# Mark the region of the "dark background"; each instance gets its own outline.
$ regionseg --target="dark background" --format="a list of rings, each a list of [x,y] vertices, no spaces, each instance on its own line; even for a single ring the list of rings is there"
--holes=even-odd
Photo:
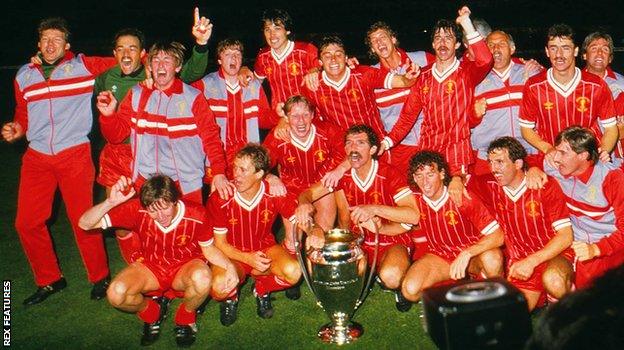
[[[577,33],[576,43],[580,45],[584,36],[589,32],[600,29],[611,33],[618,47],[624,46],[624,27],[621,22],[624,2],[609,0],[545,1],[509,0],[443,1],[376,0],[360,1],[347,0],[277,1],[190,1],[182,0],[165,2],[120,0],[116,1],[23,1],[9,0],[2,3],[3,9],[0,15],[0,32],[3,38],[0,47],[0,118],[2,122],[11,120],[14,106],[12,80],[17,68],[26,62],[36,51],[37,36],[36,26],[43,17],[60,16],[67,18],[72,31],[72,51],[94,55],[111,55],[113,34],[121,28],[133,26],[144,31],[149,44],[158,39],[174,39],[191,46],[193,40],[190,33],[193,6],[199,6],[202,13],[214,22],[213,36],[210,41],[211,53],[219,40],[229,36],[241,39],[246,46],[246,63],[250,64],[264,40],[261,34],[261,13],[266,8],[285,8],[294,20],[295,39],[313,41],[329,33],[338,33],[346,43],[348,53],[364,62],[368,60],[364,37],[369,25],[378,20],[387,21],[397,32],[402,47],[408,50],[426,50],[430,48],[429,30],[438,18],[455,18],[458,8],[465,3],[470,6],[474,17],[479,17],[488,21],[493,28],[503,29],[514,35],[518,56],[536,59],[546,65],[543,49],[545,31],[552,24],[562,22],[570,24]],[[624,54],[617,50],[614,68],[624,67]],[[215,68],[211,63],[209,71]]]

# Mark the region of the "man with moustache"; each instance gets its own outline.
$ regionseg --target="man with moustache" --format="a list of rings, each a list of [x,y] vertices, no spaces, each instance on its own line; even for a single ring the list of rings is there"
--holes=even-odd
[[[572,245],[577,258],[575,284],[577,288],[584,288],[592,284],[594,279],[598,278],[608,270],[624,263],[624,193],[622,189],[624,185],[624,174],[617,164],[599,161],[599,150],[598,141],[591,130],[577,126],[572,126],[565,129],[555,137],[553,160],[554,166],[545,160],[544,169],[547,174],[557,179],[566,197],[566,203],[570,211],[574,238]]]
[[[145,38],[142,32],[133,28],[126,28],[117,32],[115,36],[113,54],[118,64],[100,75],[96,78],[93,94],[96,98],[101,91],[110,91],[118,101],[122,100],[130,88],[146,79],[146,72],[142,63],[145,56]],[[106,188],[107,194],[121,175],[131,177],[132,152],[130,148],[130,140],[126,139],[123,143],[113,144],[107,142],[101,150],[99,164],[99,171],[96,181]],[[197,44],[192,51],[191,58],[184,64],[180,73],[180,77],[184,82],[189,83],[202,77],[207,64],[207,43],[211,35],[212,27],[208,19],[199,16],[199,9],[195,8],[192,32]],[[119,229],[115,232],[122,256],[129,263],[140,257],[142,253],[137,249],[141,243],[127,231]]]
[[[418,224],[419,215],[415,207],[414,196],[405,182],[405,177],[384,162],[376,159],[379,148],[379,139],[376,132],[370,126],[360,124],[349,127],[344,137],[344,147],[351,170],[341,177],[336,188],[326,188],[320,182],[313,185],[299,195],[299,204],[296,214],[297,221],[305,228],[315,212],[314,202],[334,191],[339,214],[350,213],[349,218],[341,218],[341,224],[351,221],[349,227],[354,233],[363,230],[358,227],[377,217],[381,219],[382,226],[379,238],[378,267],[378,275],[382,285],[395,291],[397,311],[406,312],[411,308],[411,303],[404,298],[399,289],[404,275],[409,266],[412,243],[409,232],[412,224]],[[365,234],[363,248],[368,257],[370,265],[373,261],[375,245],[375,235],[369,229],[363,229]],[[318,247],[322,246],[324,237],[321,230],[311,230],[309,237],[311,244]],[[401,223],[399,230],[386,231],[382,224]]]
[[[618,139],[618,131],[616,123],[616,115],[612,96],[608,86],[600,77],[581,70],[575,66],[575,58],[578,54],[578,48],[574,41],[574,33],[570,27],[564,24],[557,24],[550,27],[547,34],[546,54],[550,61],[552,67],[528,80],[524,86],[522,105],[520,111],[520,125],[523,138],[541,153],[551,163],[555,152],[554,141],[557,135],[565,128],[574,125],[590,128],[600,138],[600,158],[606,162]]]
[[[526,80],[539,72],[539,68],[528,71],[528,66],[518,60],[511,58],[515,51],[515,44],[510,34],[500,30],[492,31],[487,37],[486,42],[494,59],[494,65],[483,81],[479,83],[475,89],[475,115],[472,121],[471,144],[476,156],[476,160],[471,173],[478,175],[488,174],[490,171],[487,158],[487,150],[489,145],[494,139],[505,136],[513,136],[526,148],[528,153],[532,155],[537,154],[537,150],[524,140],[521,133],[518,115],[522,99],[522,93]]]
[[[119,143],[130,137],[134,160],[133,165],[132,180],[138,188],[151,174],[160,173],[171,177],[180,187],[183,198],[202,204],[201,189],[207,163],[212,167],[213,175],[211,190],[216,191],[223,197],[231,196],[233,191],[225,175],[225,158],[218,127],[205,99],[199,90],[184,83],[175,76],[181,69],[184,53],[184,47],[176,42],[154,44],[150,49],[148,59],[154,82],[153,89],[138,84],[130,90],[117,110],[117,101],[110,91],[99,93],[97,106],[101,114],[100,121],[103,135],[112,143]]]
[[[450,165],[450,172],[446,175],[452,178],[449,188],[452,197],[460,203],[464,189],[463,182],[469,165],[473,163],[473,155],[470,144],[469,116],[473,105],[474,89],[490,70],[492,62],[492,56],[483,39],[475,29],[470,19],[470,9],[464,6],[459,11],[455,22],[461,26],[474,53],[474,61],[457,59],[456,53],[462,42],[462,32],[457,24],[447,20],[439,20],[432,30],[432,44],[436,57],[436,63],[424,70],[413,87],[397,122],[386,138],[384,149],[392,147],[405,137],[416,121],[422,110],[424,115],[418,148],[441,152]],[[444,109],[439,106],[449,106]]]
[[[491,175],[475,176],[470,179],[468,186],[483,202],[494,215],[504,230],[508,280],[521,290],[527,301],[529,311],[542,305],[546,300],[546,292],[550,298],[559,299],[571,290],[573,281],[572,252],[569,248],[573,238],[572,228],[567,207],[565,205],[565,197],[558,183],[551,178],[541,189],[531,189],[527,188],[526,171],[528,167],[526,160],[527,153],[524,147],[516,138],[505,136],[491,142],[487,150]]]
[[[59,188],[63,198],[72,228],[89,280],[93,285],[90,298],[98,300],[104,297],[109,279],[109,272],[104,244],[100,234],[86,232],[77,225],[81,214],[92,206],[95,171],[91,157],[91,150],[88,135],[91,130],[92,120],[91,97],[95,77],[115,64],[115,58],[87,57],[81,54],[75,55],[70,50],[70,32],[66,21],[61,18],[46,18],[39,23],[38,32],[41,63],[33,63],[22,66],[15,76],[15,89],[16,108],[13,122],[6,123],[2,128],[2,136],[5,141],[14,142],[25,135],[28,141],[28,148],[22,159],[15,226],[26,256],[31,266],[37,288],[36,292],[24,300],[24,305],[33,305],[43,302],[51,295],[65,288],[67,283],[60,269],[46,222],[50,219],[55,192]]]

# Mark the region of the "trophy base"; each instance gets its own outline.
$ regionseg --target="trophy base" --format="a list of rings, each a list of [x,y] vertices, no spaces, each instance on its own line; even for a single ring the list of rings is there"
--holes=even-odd
[[[331,323],[329,323],[321,327],[318,332],[318,336],[324,343],[341,345],[351,343],[357,340],[363,333],[363,327],[359,324],[355,322],[349,322],[345,327],[336,326]]]

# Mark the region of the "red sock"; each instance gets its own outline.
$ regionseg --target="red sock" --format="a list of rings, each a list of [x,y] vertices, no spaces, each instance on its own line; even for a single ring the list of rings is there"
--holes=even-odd
[[[262,296],[272,292],[287,289],[293,285],[279,277],[275,275],[267,275],[265,276],[255,276],[255,290],[258,296]]]
[[[195,323],[196,318],[196,314],[195,310],[191,311],[188,311],[185,306],[184,302],[180,304],[175,316],[175,324],[180,325],[189,325]]]
[[[141,242],[139,236],[134,232],[130,232],[129,234],[123,237],[116,236],[120,248],[120,252],[126,263],[130,264],[135,261],[142,261],[142,255]]]
[[[140,319],[147,323],[153,323],[159,320],[160,312],[160,306],[154,300],[150,298],[146,298],[147,302],[146,306],[143,310],[138,312],[137,315]]]

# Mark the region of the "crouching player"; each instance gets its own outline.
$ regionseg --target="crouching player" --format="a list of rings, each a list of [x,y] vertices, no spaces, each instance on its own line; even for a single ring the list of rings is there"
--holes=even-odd
[[[489,208],[504,229],[508,279],[523,292],[527,300],[529,310],[542,306],[547,294],[553,298],[559,299],[571,289],[573,273],[571,263],[573,252],[569,248],[573,239],[572,226],[568,209],[565,204],[566,199],[558,183],[552,178],[544,184],[542,189],[528,189],[526,176],[527,164],[527,152],[521,143],[513,137],[500,137],[489,144],[487,155],[492,175],[478,176],[469,180],[468,187],[474,193],[479,195],[485,205]]]
[[[417,203],[420,214],[420,225],[427,238],[427,253],[412,264],[403,281],[402,292],[408,300],[417,301],[424,289],[438,283],[452,279],[456,280],[464,278],[467,272],[472,275],[483,275],[487,277],[502,276],[503,255],[499,248],[503,243],[504,237],[498,223],[479,200],[473,194],[471,198],[463,196],[461,205],[457,205],[449,196],[448,186],[451,181],[448,164],[441,154],[433,151],[420,151],[411,158],[408,179],[412,186],[417,186],[421,192],[416,195]]]
[[[124,176],[113,186],[107,199],[85,212],[78,223],[84,229],[117,227],[128,229],[139,234],[144,254],[143,262],[134,262],[121,271],[113,280],[107,292],[109,302],[115,307],[123,311],[136,313],[145,323],[141,345],[149,345],[158,339],[161,312],[159,303],[143,294],[161,290],[171,290],[183,292],[184,298],[175,315],[175,335],[178,346],[189,346],[194,342],[197,330],[195,322],[196,310],[213,290],[213,295],[227,294],[236,287],[238,280],[234,266],[224,254],[214,247],[211,231],[205,220],[205,210],[202,206],[179,199],[181,195],[172,178],[157,174],[142,184],[138,199],[131,199],[135,194],[131,181]],[[205,261],[206,259],[213,268],[213,273]]]
[[[270,297],[271,293],[289,288],[298,282],[301,276],[301,271],[298,263],[288,250],[294,251],[292,239],[292,224],[289,219],[294,220],[295,198],[273,196],[268,192],[269,186],[265,180],[270,166],[267,150],[258,144],[249,143],[238,151],[234,159],[233,168],[233,181],[235,188],[234,196],[226,200],[213,193],[208,200],[207,207],[209,222],[213,225],[215,245],[231,259],[236,268],[241,284],[249,274],[255,281],[254,293],[257,304],[257,314],[263,318],[270,318],[274,314]],[[218,300],[222,300],[220,321],[226,327],[237,321],[238,293],[235,289],[231,293],[213,297]],[[271,229],[279,214],[283,218],[286,237],[281,245],[277,244]]]

